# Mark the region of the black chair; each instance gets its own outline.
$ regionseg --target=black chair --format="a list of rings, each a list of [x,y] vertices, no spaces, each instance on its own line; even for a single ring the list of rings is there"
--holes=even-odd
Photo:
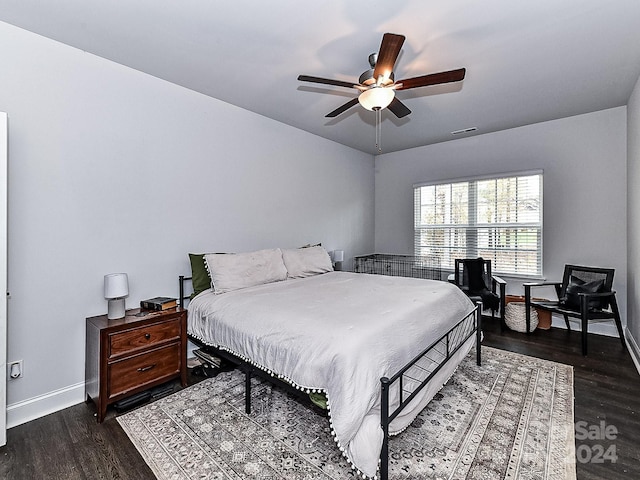
[[[569,321],[569,317],[577,318],[581,320],[582,355],[587,355],[587,345],[588,323],[591,320],[614,319],[624,350],[626,346],[619,311],[614,290],[612,290],[613,280],[615,269],[570,265],[565,265],[562,282],[524,283],[526,314],[526,332],[530,331],[530,307],[534,307],[563,315],[568,330],[571,330]],[[531,299],[531,288],[540,286],[555,286],[558,301],[536,300]]]
[[[499,314],[501,329],[502,332],[506,326],[504,319],[506,282],[498,276],[492,275],[491,266],[491,260],[486,260],[482,258],[477,258],[473,259],[455,259],[454,283],[471,299],[474,304],[480,301],[483,303],[483,308],[490,308],[493,319],[497,310]]]

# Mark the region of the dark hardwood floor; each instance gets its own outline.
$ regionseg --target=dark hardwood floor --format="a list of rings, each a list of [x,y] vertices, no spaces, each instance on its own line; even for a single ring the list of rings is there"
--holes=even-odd
[[[640,376],[628,352],[623,350],[619,338],[596,335],[588,335],[588,356],[581,355],[580,332],[554,328],[546,331],[538,330],[528,335],[510,331],[501,334],[498,327],[487,322],[486,339],[482,344],[574,366],[574,412],[577,436],[586,438],[576,438],[577,478],[581,480],[602,479],[640,479]],[[601,432],[603,424],[605,429],[609,426],[609,432]]]
[[[485,324],[485,345],[572,365],[574,369],[575,401],[575,419],[580,425],[579,434],[589,433],[588,437],[602,437],[601,425],[609,426],[608,438],[576,439],[578,456],[577,475],[579,480],[602,479],[640,479],[640,377],[628,353],[622,351],[619,339],[615,338],[590,335],[588,357],[581,356],[579,333],[556,329],[545,331],[539,330],[529,335],[509,331],[501,334],[499,328],[489,320]],[[115,419],[115,413],[110,410],[105,421],[99,425],[94,421],[95,406],[83,403],[11,429],[7,432],[7,445],[0,449],[0,478],[9,480],[36,479],[129,479],[142,480],[155,478]],[[190,383],[198,382],[198,378],[191,375]],[[618,433],[611,432],[614,426]]]

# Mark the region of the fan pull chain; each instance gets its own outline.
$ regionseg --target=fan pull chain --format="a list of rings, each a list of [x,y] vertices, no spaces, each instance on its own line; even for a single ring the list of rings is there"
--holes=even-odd
[[[381,109],[376,107],[375,112],[375,145],[379,153],[382,153],[381,144]]]

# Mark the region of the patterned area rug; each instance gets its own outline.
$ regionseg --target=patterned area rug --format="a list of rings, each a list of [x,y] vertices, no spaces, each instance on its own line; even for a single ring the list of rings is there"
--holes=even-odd
[[[576,478],[573,409],[573,370],[570,366],[485,347],[482,367],[475,366],[475,349],[470,353],[440,392],[406,430],[390,441],[390,479],[530,479],[563,480]],[[321,411],[266,383],[254,379],[251,416],[244,413],[244,377],[239,371],[224,373],[121,416],[118,420],[159,480],[200,479],[232,480],[305,480],[309,479],[338,480],[357,477],[336,446],[330,433],[328,419]]]

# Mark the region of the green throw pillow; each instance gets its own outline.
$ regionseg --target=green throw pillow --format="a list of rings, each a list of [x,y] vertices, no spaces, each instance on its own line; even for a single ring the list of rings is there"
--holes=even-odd
[[[211,281],[205,264],[204,255],[206,254],[195,254],[189,253],[192,273],[192,279],[193,293],[190,298],[192,298],[203,291],[211,288]]]

